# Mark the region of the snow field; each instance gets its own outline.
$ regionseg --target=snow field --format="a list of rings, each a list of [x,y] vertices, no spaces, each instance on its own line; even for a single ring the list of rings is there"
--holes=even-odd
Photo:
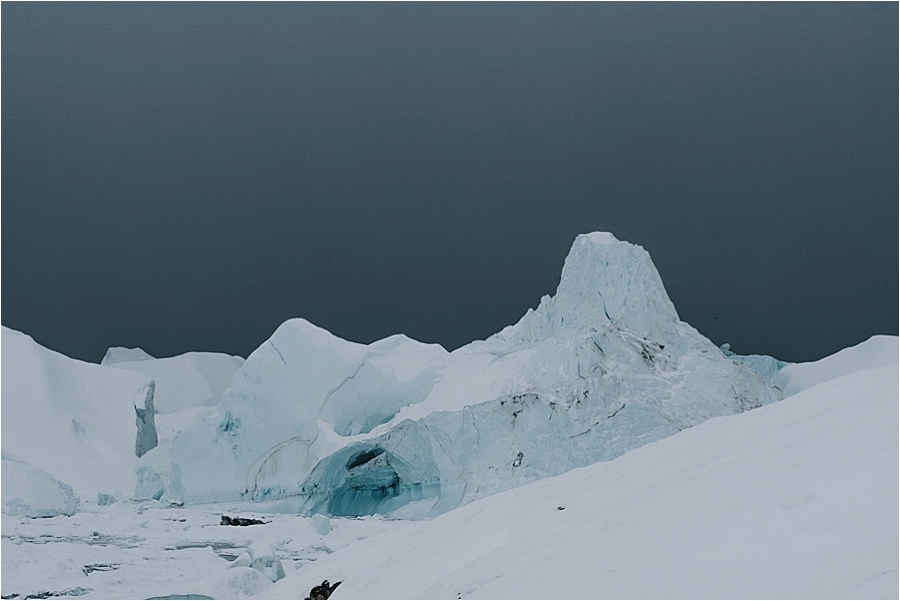
[[[718,418],[632,451],[608,463],[599,463],[483,499],[427,522],[404,526],[325,557],[266,590],[264,598],[290,598],[324,579],[344,581],[332,598],[898,598],[898,371],[895,365],[853,373],[814,387],[780,403],[735,416]]]

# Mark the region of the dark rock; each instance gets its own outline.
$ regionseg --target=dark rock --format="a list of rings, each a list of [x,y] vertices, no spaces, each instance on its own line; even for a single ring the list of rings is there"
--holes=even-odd
[[[327,600],[338,586],[341,584],[341,580],[331,585],[325,579],[321,584],[313,587],[310,592],[308,597],[305,598],[305,601],[318,600]]]
[[[266,522],[256,519],[235,517],[233,518],[226,515],[223,515],[220,522],[220,525],[238,526],[245,526],[261,524],[265,524]]]

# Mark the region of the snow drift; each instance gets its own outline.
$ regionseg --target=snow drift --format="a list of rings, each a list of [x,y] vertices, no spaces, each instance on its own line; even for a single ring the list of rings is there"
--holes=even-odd
[[[663,438],[713,417],[738,413],[779,400],[779,391],[749,365],[728,356],[680,319],[646,250],[606,234],[579,235],[566,259],[557,293],[498,334],[449,353],[440,346],[420,343],[398,334],[367,346],[344,341],[300,318],[286,322],[240,367],[218,406],[204,410],[173,442],[160,445],[139,462],[140,495],[187,503],[245,499],[282,502],[280,507],[309,514],[347,515],[386,514],[395,517],[418,518],[437,515],[482,497],[599,461],[607,461],[643,444]]]

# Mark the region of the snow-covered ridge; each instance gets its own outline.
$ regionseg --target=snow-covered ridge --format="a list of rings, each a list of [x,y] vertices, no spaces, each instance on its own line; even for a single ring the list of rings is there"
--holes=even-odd
[[[221,353],[203,352],[189,352],[173,357],[156,359],[138,348],[130,349],[117,347],[109,349],[101,365],[143,373],[156,381],[155,406],[159,413],[168,414],[203,405],[215,405],[230,386],[232,377],[244,362],[242,358]]]
[[[28,464],[71,488],[83,499],[97,498],[98,493],[111,494],[128,494],[134,489],[136,456],[156,444],[153,402],[153,381],[145,375],[75,360],[40,346],[29,336],[2,326],[2,449],[7,456],[14,456],[19,464]]]
[[[787,365],[775,376],[774,383],[783,390],[785,396],[789,396],[822,383],[857,371],[889,365],[897,365],[900,360],[900,352],[898,352],[898,336],[876,335],[854,346],[843,349],[834,354],[814,362]]]
[[[176,440],[150,452],[140,461],[138,494],[185,503],[244,499],[280,502],[282,507],[311,514],[354,515],[381,513],[406,517],[434,516],[481,497],[597,461],[609,460],[629,450],[714,417],[737,413],[779,400],[779,393],[754,369],[729,357],[679,318],[645,249],[597,232],[577,237],[566,260],[557,292],[501,333],[452,352],[396,335],[367,346],[344,341],[300,318],[285,322],[240,368],[218,406],[203,411]]]

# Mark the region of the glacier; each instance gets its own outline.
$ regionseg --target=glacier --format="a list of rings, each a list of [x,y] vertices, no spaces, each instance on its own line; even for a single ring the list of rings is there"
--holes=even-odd
[[[182,504],[243,500],[264,503],[273,510],[336,516],[380,515],[411,519],[433,517],[480,498],[596,462],[612,460],[630,450],[718,416],[735,414],[778,401],[784,396],[772,381],[781,365],[770,358],[742,360],[723,351],[679,318],[648,253],[640,246],[617,240],[611,233],[580,234],[566,259],[556,295],[544,297],[516,323],[484,341],[476,341],[452,352],[398,334],[367,345],[345,341],[301,318],[286,321],[240,366],[217,406],[199,408],[192,422],[172,439],[163,441],[137,461],[135,496]]]

